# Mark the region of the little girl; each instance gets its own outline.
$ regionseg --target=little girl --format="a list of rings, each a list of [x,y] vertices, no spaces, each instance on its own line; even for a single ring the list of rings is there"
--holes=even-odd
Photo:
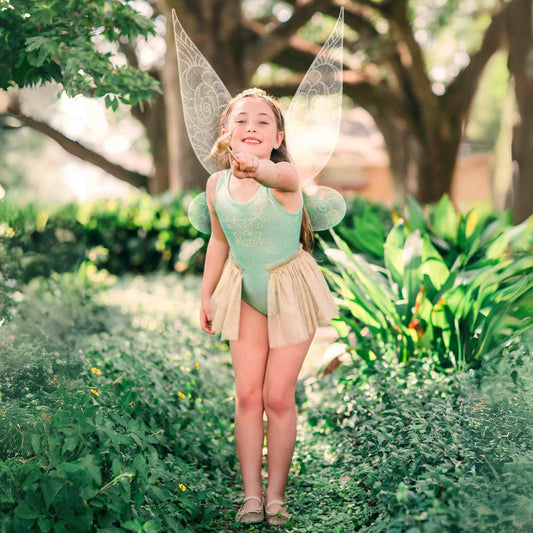
[[[266,517],[270,524],[281,524],[289,520],[285,490],[295,444],[296,431],[295,387],[299,372],[318,325],[327,324],[339,311],[316,262],[309,252],[313,234],[303,203],[298,174],[290,161],[284,138],[284,118],[275,100],[259,89],[250,89],[233,98],[221,116],[219,134],[232,132],[231,147],[238,161],[224,155],[219,162],[220,171],[209,177],[206,193],[212,231],[207,250],[203,280],[200,317],[202,329],[208,333],[222,332],[222,339],[229,339],[236,384],[235,438],[244,487],[245,497],[235,519],[240,522],[261,522]],[[261,480],[262,452],[264,437],[263,410],[267,418],[268,481],[264,498]]]

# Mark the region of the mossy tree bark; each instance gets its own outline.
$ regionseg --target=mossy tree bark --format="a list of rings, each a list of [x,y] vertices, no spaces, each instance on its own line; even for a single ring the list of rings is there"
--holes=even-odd
[[[533,212],[533,45],[533,9],[532,0],[516,0],[510,8],[508,16],[509,50],[508,68],[514,79],[515,93],[518,110],[517,119],[513,127],[512,151],[513,169],[513,182],[512,207],[515,224],[521,222],[530,216]]]

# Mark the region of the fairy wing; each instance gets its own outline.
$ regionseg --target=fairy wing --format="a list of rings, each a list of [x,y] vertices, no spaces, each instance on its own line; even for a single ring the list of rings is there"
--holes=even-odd
[[[211,233],[211,223],[209,210],[207,204],[206,193],[202,192],[193,199],[188,209],[188,216],[190,221],[195,228],[202,233],[209,234]]]
[[[320,172],[328,162],[336,145],[342,114],[342,64],[344,9],[342,7],[335,25],[328,38],[306,73],[297,90],[285,115],[285,123],[289,153],[299,174],[305,205],[314,231],[320,231],[333,227],[341,221],[346,211],[346,204],[341,194],[331,188],[323,186],[307,186]]]
[[[346,212],[346,204],[344,199],[339,192],[329,187],[321,186],[311,186],[302,190],[303,194],[304,204],[309,216],[314,231],[322,231],[335,226],[342,220]]]
[[[302,188],[316,177],[329,160],[336,144],[340,125],[342,110],[342,63],[344,10],[342,7],[336,24],[302,80],[285,115],[285,124],[288,149],[294,164],[298,171]]]
[[[178,19],[175,10],[172,9],[173,24],[178,63],[181,96],[185,125],[192,146],[197,157],[209,174],[213,174],[216,170],[216,159],[206,159],[217,137],[218,121],[224,109],[231,99],[231,95],[219,77],[204,56],[197,48],[185,32]]]
[[[339,17],[331,33],[305,75],[290,105],[285,118],[287,139],[295,139],[288,145],[295,165],[300,175],[302,188],[312,180],[328,162],[337,140],[342,110],[342,56],[344,11],[342,7]],[[211,174],[216,170],[214,159],[205,160],[216,140],[219,117],[231,99],[231,95],[210,64],[192,42],[179,22],[176,12],[172,10],[173,24],[178,61],[181,95],[185,124],[193,149],[205,169]],[[346,207],[341,195],[332,189],[323,187],[305,188],[304,199],[315,232],[337,225],[344,215]],[[204,233],[210,233],[210,218],[204,192],[193,200],[189,208],[189,217],[195,228]],[[315,132],[314,136],[309,136],[309,131]],[[298,139],[305,139],[299,144]]]

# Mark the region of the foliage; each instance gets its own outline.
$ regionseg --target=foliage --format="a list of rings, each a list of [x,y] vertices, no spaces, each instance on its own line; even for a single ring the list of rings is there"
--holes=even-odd
[[[301,445],[296,448],[294,483],[291,492],[298,505],[299,524],[288,531],[359,531],[363,532],[408,531],[440,532],[445,531],[487,532],[506,531],[529,531],[532,526],[531,511],[533,503],[530,488],[533,477],[531,389],[532,360],[528,355],[532,345],[513,338],[484,359],[484,368],[446,375],[433,369],[428,361],[414,361],[408,365],[378,361],[370,368],[361,360],[355,367],[343,366],[323,380],[307,379],[305,389],[305,419],[302,423]]]
[[[0,464],[0,531],[138,531],[199,532],[244,531],[234,523],[238,480],[234,443],[232,439],[233,383],[228,347],[201,333],[193,316],[198,310],[199,278],[172,274],[110,278],[89,264],[76,273],[53,274],[49,280],[35,279],[26,285],[13,320],[0,326],[0,455],[7,460]],[[531,433],[531,345],[514,338],[483,358],[483,366],[475,371],[445,373],[432,366],[432,358],[411,361],[409,365],[379,359],[371,366],[359,358],[353,366],[345,365],[323,379],[306,375],[298,382],[296,396],[299,412],[298,439],[288,487],[288,497],[295,520],[284,529],[289,532],[469,531],[527,531],[531,529],[532,438]],[[245,528],[249,531],[270,531],[266,523]]]
[[[198,271],[203,265],[206,245],[204,240],[189,222],[186,209],[191,197],[183,195],[156,197],[145,194],[126,202],[119,200],[101,200],[81,207],[79,217],[84,222],[90,257],[99,268],[104,268],[115,274],[131,271],[139,273],[150,272],[160,268],[182,272],[189,270]]]
[[[56,275],[50,284],[35,280],[27,290],[25,310],[37,305],[40,312],[35,314],[37,337],[29,330],[20,308],[18,317],[8,324],[1,342],[8,351],[0,350],[1,398],[0,454],[6,459],[0,468],[0,531],[88,531],[95,529],[139,531],[206,531],[198,523],[208,526],[218,513],[217,505],[229,506],[220,478],[232,478],[235,464],[234,451],[228,434],[232,405],[225,401],[227,384],[210,365],[206,356],[210,350],[224,350],[225,346],[202,340],[193,332],[185,306],[169,320],[164,318],[154,329],[152,316],[137,315],[137,327],[127,315],[85,297],[92,288],[86,273]],[[189,298],[175,292],[174,296],[185,302]],[[23,364],[14,364],[16,356],[22,357]]]
[[[371,260],[382,260],[384,256],[384,245],[386,237],[393,224],[391,212],[384,206],[359,197],[346,198],[347,208],[346,215],[336,229],[338,233],[349,245],[352,250],[363,254]],[[326,242],[332,242],[328,233],[324,232],[323,237]]]
[[[524,253],[531,247],[531,219],[516,227],[503,228],[491,216],[481,216],[474,210],[463,217],[458,215],[445,196],[426,218],[417,203],[411,202],[409,223],[400,218],[387,236],[384,254],[385,268],[373,265],[357,254],[353,254],[345,242],[335,235],[337,250],[323,243],[328,256],[337,267],[330,275],[339,296],[343,314],[335,325],[351,353],[360,356],[368,363],[382,357],[397,357],[403,362],[430,354],[437,354],[440,366],[457,368],[479,364],[484,353],[510,335],[520,333],[533,325],[529,310],[533,293],[533,257]]]
[[[2,43],[0,50],[0,88],[6,89],[12,86],[26,87],[49,81],[61,83],[68,96],[80,94],[87,96],[105,97],[106,106],[117,109],[119,101],[130,105],[154,101],[154,92],[161,92],[159,83],[146,72],[127,66],[118,66],[113,62],[111,52],[99,50],[94,41],[117,44],[122,40],[132,41],[135,36],[140,35],[145,37],[155,32],[152,22],[136,11],[130,0],[121,1],[99,0],[88,2],[81,0],[72,0],[65,2],[58,0],[45,1],[7,0],[0,5],[0,39]]]
[[[466,531],[486,532],[501,531],[528,531],[533,529],[533,502],[530,488],[533,483],[532,416],[533,412],[532,395],[533,361],[531,357],[533,346],[533,331],[520,338],[512,338],[484,357],[482,375],[476,377],[480,387],[465,388],[461,399],[463,423],[465,430],[464,438],[468,442],[471,453],[467,464],[473,476],[473,490],[466,494],[463,525]]]
[[[512,230],[512,214],[508,211],[500,213],[480,206],[472,209],[465,214],[455,209],[448,195],[444,195],[439,202],[423,206],[410,195],[404,207],[397,206],[389,210],[384,206],[358,197],[346,199],[348,212],[335,230],[353,251],[361,254],[372,263],[384,266],[384,245],[392,227],[402,218],[408,231],[419,230],[428,236],[432,244],[444,258],[449,268],[458,260],[464,266],[476,262],[485,252],[489,246],[493,246],[492,254],[507,252],[516,255],[523,255],[533,251],[533,239],[531,231],[516,229]],[[334,242],[327,232],[320,234],[325,242]]]
[[[8,316],[13,293],[30,280],[38,276],[47,277],[53,272],[73,271],[88,258],[100,269],[105,269],[114,274],[128,272],[145,273],[160,269],[174,270],[181,272],[202,270],[206,246],[206,242],[190,224],[185,209],[191,197],[186,195],[155,197],[145,194],[129,201],[115,200],[103,200],[81,205],[68,204],[56,209],[29,204],[23,207],[17,207],[5,201],[0,202],[0,318]]]
[[[81,264],[85,257],[85,240],[83,227],[75,218],[75,206],[69,205],[60,208],[52,214],[46,210],[31,204],[21,208],[13,206],[6,202],[0,202],[0,319],[8,317],[13,303],[13,294],[18,292],[25,283],[38,276],[47,277],[53,272],[63,272],[73,270]]]

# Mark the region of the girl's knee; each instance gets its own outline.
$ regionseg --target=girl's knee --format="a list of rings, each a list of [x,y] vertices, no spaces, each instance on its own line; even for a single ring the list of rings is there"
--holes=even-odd
[[[263,400],[260,388],[242,387],[236,387],[236,402],[239,409],[248,410],[252,411],[258,409],[263,410]]]
[[[271,415],[277,416],[281,416],[295,409],[295,401],[294,392],[281,389],[271,388],[265,388],[263,391],[263,402],[267,417]]]

